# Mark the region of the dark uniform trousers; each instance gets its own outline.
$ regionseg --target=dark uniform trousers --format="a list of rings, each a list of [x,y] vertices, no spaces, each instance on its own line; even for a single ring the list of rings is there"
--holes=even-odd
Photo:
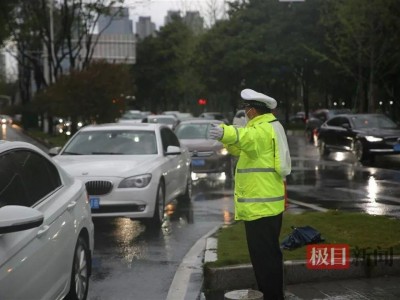
[[[279,239],[282,223],[282,213],[276,216],[265,217],[252,221],[245,221],[246,238],[247,240],[248,248],[256,279],[258,288],[264,295],[264,300],[279,300],[284,299],[283,282],[283,258],[280,246]]]

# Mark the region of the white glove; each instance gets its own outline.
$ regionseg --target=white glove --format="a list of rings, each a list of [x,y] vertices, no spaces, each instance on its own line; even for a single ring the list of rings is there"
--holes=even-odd
[[[212,123],[208,133],[208,138],[211,139],[220,140],[223,136],[224,130],[220,126],[213,124]]]

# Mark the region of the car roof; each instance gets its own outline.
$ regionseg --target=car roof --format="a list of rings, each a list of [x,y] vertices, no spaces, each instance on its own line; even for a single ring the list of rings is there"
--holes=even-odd
[[[89,125],[80,129],[79,131],[91,131],[112,130],[149,130],[154,131],[161,127],[169,128],[168,127],[168,126],[164,124],[154,123],[107,123],[103,124]]]
[[[221,112],[205,112],[201,113],[201,115],[223,115],[223,113]]]
[[[149,115],[145,117],[148,118],[155,118],[159,119],[163,118],[167,119],[165,118],[170,119],[176,119],[178,118],[174,115],[170,114],[163,114],[159,115]]]
[[[218,124],[223,124],[224,122],[220,120],[210,119],[195,118],[195,119],[182,120],[178,126],[185,124],[207,124],[211,123]]]
[[[22,148],[34,150],[43,154],[43,153],[46,154],[41,149],[34,145],[30,143],[21,141],[16,141],[0,140],[0,152],[3,152],[9,150],[18,148]]]

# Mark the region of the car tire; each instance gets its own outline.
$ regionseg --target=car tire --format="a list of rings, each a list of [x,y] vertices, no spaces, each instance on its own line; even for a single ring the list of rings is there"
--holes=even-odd
[[[373,156],[366,152],[362,143],[360,140],[356,140],[353,145],[353,153],[357,161],[361,162],[373,162]]]
[[[329,153],[329,151],[324,141],[323,140],[319,140],[318,143],[319,153],[321,158],[324,158],[328,157]]]
[[[191,172],[189,172],[186,185],[185,193],[182,195],[178,196],[177,200],[178,200],[179,203],[189,203],[191,202],[192,192],[193,182],[192,184]]]
[[[89,286],[89,278],[91,270],[91,260],[90,251],[87,243],[85,239],[80,236],[75,247],[74,254],[72,269],[70,286],[70,290],[65,299],[70,300],[84,300],[87,298]]]
[[[144,223],[146,227],[153,228],[161,228],[161,226],[164,220],[165,202],[165,189],[164,182],[161,180],[158,186],[155,202],[154,212],[152,217],[148,219],[144,219],[143,222]]]

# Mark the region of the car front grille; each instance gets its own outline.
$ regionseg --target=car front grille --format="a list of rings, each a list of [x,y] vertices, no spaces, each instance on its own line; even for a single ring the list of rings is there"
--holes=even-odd
[[[207,157],[213,155],[214,152],[212,151],[194,151],[190,152],[191,156],[194,157]]]
[[[103,195],[107,194],[111,191],[113,186],[112,182],[108,181],[90,181],[86,182],[86,188],[89,195]]]
[[[395,136],[396,137],[388,137],[384,138],[385,142],[389,145],[393,145],[392,146],[398,143],[399,141],[399,137]]]

